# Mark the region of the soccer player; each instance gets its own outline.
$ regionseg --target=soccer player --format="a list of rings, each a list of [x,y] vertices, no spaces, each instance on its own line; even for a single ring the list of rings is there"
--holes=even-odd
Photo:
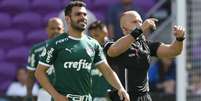
[[[182,50],[183,46],[183,43],[185,32],[184,28],[180,26],[174,26],[173,30],[176,40],[174,41],[170,44],[166,44],[159,42],[151,42],[147,40],[146,39],[143,34],[149,33],[151,29],[155,28],[155,23],[156,19],[152,18],[148,19],[146,19],[143,23],[141,17],[136,11],[127,11],[122,14],[122,15],[120,19],[120,26],[124,34],[124,36],[119,39],[115,42],[106,44],[104,49],[107,53],[107,57],[114,61],[119,67],[123,68],[127,68],[127,82],[128,92],[130,96],[130,100],[133,101],[152,101],[150,95],[148,94],[149,90],[147,75],[148,68],[150,63],[150,56],[165,57],[165,58],[174,57],[180,54]]]
[[[33,85],[35,81],[34,73],[37,66],[38,65],[39,57],[46,45],[46,41],[43,41],[43,42],[36,44],[31,48],[29,55],[27,68],[28,70],[28,78],[27,82],[28,80],[27,93],[27,98],[31,98],[32,96],[32,92],[31,92],[33,88]],[[62,33],[63,33],[64,29],[63,26],[63,22],[61,21],[62,20],[56,17],[52,17],[54,18],[50,18],[48,22],[46,30],[47,30],[48,35],[48,39],[51,39],[57,36]],[[39,91],[37,98],[37,101],[51,101],[51,97],[42,87]],[[47,72],[48,76],[49,74],[49,79],[52,79],[50,80],[51,82],[54,78],[54,76],[53,72],[54,68],[52,66]],[[39,35],[38,37],[40,37]]]
[[[101,72],[96,68],[92,68],[91,72],[92,78],[92,93],[93,101],[109,101],[109,99],[107,95],[108,95],[108,91],[112,90],[111,89],[111,88],[108,83],[104,78]],[[108,32],[107,28],[105,24],[99,20],[97,21],[96,21],[89,25],[89,26],[88,30],[92,38],[96,39],[102,47],[103,47],[107,40],[108,40],[107,36]]]
[[[112,86],[118,90],[118,93],[121,99],[125,101],[130,101],[129,96],[121,84],[116,74],[112,70],[108,64],[105,58],[101,47],[96,40],[91,38],[83,33],[84,29],[85,30],[87,23],[86,3],[79,1],[71,1],[65,8],[65,18],[68,25],[68,32],[61,35],[53,39],[48,41],[48,46],[42,51],[41,58],[38,65],[36,70],[35,75],[40,84],[51,94],[55,101],[91,101],[91,76],[90,72],[93,64],[101,71],[101,72],[106,79]],[[55,68],[56,80],[54,86],[50,83],[46,75],[46,71],[52,64]]]

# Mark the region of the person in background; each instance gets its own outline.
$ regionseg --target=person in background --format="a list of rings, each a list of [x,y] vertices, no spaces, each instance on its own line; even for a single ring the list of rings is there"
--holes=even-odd
[[[111,87],[107,82],[100,71],[96,68],[94,68],[96,67],[92,68],[91,72],[92,78],[92,95],[93,101],[109,101],[108,97],[107,94],[108,96],[108,91],[112,90],[111,89]],[[108,40],[107,36],[108,32],[107,28],[105,24],[99,20],[94,22],[90,25],[89,26],[88,30],[92,38],[96,39],[103,48],[104,45]]]
[[[20,67],[17,71],[17,75],[16,78],[17,76],[17,81],[12,83],[11,84],[8,88],[7,92],[6,93],[7,96],[11,96],[24,97],[27,95],[27,91],[26,86],[27,88],[27,82],[28,74],[26,69],[21,67],[21,69]],[[34,96],[36,96],[38,92],[39,89],[37,84],[35,83],[32,90],[31,91]]]
[[[39,58],[42,51],[45,47],[46,45],[46,41],[43,41],[43,42],[36,44],[32,47],[29,54],[27,67],[28,71],[28,76],[27,80],[28,82],[27,91],[28,91],[27,95],[27,99],[31,99],[32,97],[32,95],[31,90],[33,89],[33,85],[35,81],[34,73],[38,64]],[[54,18],[50,18],[47,24],[46,30],[48,34],[48,39],[51,39],[57,36],[62,33],[63,33],[64,29],[63,23],[60,18],[56,17],[52,17]],[[51,101],[51,97],[49,93],[47,92],[42,88],[40,88],[37,98],[37,101]],[[47,72],[48,76],[49,74],[49,80],[50,78],[53,84],[54,78],[54,69],[52,65]],[[38,37],[40,37],[39,35]]]
[[[106,79],[112,86],[118,90],[118,93],[121,99],[125,101],[130,101],[129,96],[123,87],[114,71],[112,71],[105,58],[102,48],[96,40],[84,34],[84,30],[86,29],[87,21],[87,17],[86,4],[81,1],[71,1],[65,8],[65,18],[68,25],[68,33],[64,33],[53,39],[48,41],[48,45],[44,49],[41,55],[41,57],[35,73],[35,77],[44,88],[51,94],[55,101],[91,101],[91,76],[90,72],[93,65],[100,70],[103,75]],[[54,85],[52,85],[47,77],[46,71],[52,64],[55,69],[56,76]]]
[[[149,78],[150,90],[153,92],[157,92],[167,94],[175,94],[176,82],[176,65],[174,59],[170,58],[161,58],[163,59],[158,59],[158,61],[156,61],[156,63],[150,65],[149,71],[148,72]]]

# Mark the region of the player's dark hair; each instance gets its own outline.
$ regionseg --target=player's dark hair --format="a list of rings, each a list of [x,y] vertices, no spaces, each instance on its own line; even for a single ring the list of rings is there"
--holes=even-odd
[[[102,21],[98,20],[89,25],[88,30],[90,30],[98,28],[102,29],[106,26]]]
[[[74,0],[70,2],[65,8],[65,16],[70,16],[71,12],[72,12],[72,8],[76,6],[81,7],[86,7],[86,4],[81,0]]]

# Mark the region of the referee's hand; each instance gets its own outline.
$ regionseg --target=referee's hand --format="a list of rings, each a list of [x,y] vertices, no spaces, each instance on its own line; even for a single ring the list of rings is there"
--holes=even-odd
[[[156,30],[156,22],[158,22],[158,19],[154,18],[149,18],[147,19],[146,19],[143,23],[141,27],[142,29],[144,34],[149,33],[152,31]]]
[[[173,28],[173,32],[175,37],[178,38],[184,38],[185,32],[185,28],[181,26],[176,26],[176,24]]]
[[[118,90],[118,94],[121,100],[122,101],[130,101],[130,99],[128,93],[124,90],[126,89],[122,88]]]

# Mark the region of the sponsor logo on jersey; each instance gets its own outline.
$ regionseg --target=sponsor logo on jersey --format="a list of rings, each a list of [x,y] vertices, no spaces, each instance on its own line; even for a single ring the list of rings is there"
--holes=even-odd
[[[68,69],[72,68],[77,70],[75,71],[80,71],[81,69],[85,69],[90,70],[92,65],[93,64],[88,62],[84,59],[80,59],[79,61],[71,62],[65,62],[64,64],[64,68]]]
[[[36,61],[35,58],[35,54],[32,54],[29,61],[30,61],[31,67],[34,67]]]
[[[68,38],[63,38],[65,39],[61,39],[56,41],[56,45],[59,44],[60,44],[68,40]]]
[[[86,47],[86,51],[89,56],[91,57],[95,54],[93,50],[94,49],[89,48],[91,47]]]
[[[47,52],[46,48],[44,48],[40,56],[43,57],[45,56]]]
[[[47,52],[47,56],[46,61],[48,63],[50,63],[50,59],[52,58],[52,53],[53,55],[54,48],[52,48]]]
[[[70,53],[72,53],[71,49],[66,48],[64,49]]]

